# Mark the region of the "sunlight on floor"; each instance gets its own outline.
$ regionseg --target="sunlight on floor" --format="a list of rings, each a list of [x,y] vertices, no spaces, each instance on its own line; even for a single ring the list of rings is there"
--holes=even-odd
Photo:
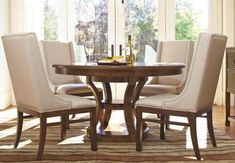
[[[109,123],[108,127],[104,130],[107,132],[112,132],[112,134],[118,135],[126,132],[126,124],[123,122],[125,122],[124,117],[124,112],[122,111],[112,111],[112,113]]]
[[[84,139],[85,135],[81,135],[79,136],[71,137],[66,139],[59,143],[58,144],[58,145],[71,144],[83,144],[84,143]]]
[[[187,158],[193,160],[197,160],[197,158],[196,157],[188,156],[183,158]],[[201,162],[202,161],[205,159],[201,158]]]
[[[207,148],[207,122],[206,118],[197,118],[197,130],[198,144],[200,149],[205,148]],[[190,130],[191,129],[187,128],[186,135],[186,148],[192,149],[193,148],[191,140],[191,137]]]
[[[19,143],[17,148],[23,148],[25,146],[30,144],[31,142],[32,144],[32,140],[30,139]]]
[[[30,139],[19,143],[17,148],[19,149],[24,147],[25,146],[30,144],[31,142],[32,144],[32,140]],[[14,149],[14,145],[2,145],[1,147],[0,145],[0,149]]]
[[[14,119],[17,118],[17,113],[15,109],[16,108],[11,108],[13,109],[9,109],[2,111],[1,110],[0,119],[0,123],[4,123]]]
[[[16,126],[0,131],[0,139],[8,136],[15,135],[16,133],[16,129],[17,127]],[[34,119],[23,123],[23,127],[22,132],[33,127],[37,126],[39,123],[39,119],[37,118],[38,119]]]

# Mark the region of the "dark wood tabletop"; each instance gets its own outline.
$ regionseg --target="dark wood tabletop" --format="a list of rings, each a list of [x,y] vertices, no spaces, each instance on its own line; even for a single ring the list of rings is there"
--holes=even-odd
[[[181,63],[155,63],[153,64],[135,63],[132,65],[98,65],[95,63],[86,63],[84,64],[59,64],[51,65],[55,68],[55,72],[59,74],[75,75],[87,77],[87,83],[92,90],[96,99],[97,105],[97,124],[99,121],[100,125],[99,127],[100,131],[98,133],[103,137],[105,136],[111,138],[111,140],[117,141],[124,138],[129,141],[135,141],[135,126],[134,122],[135,118],[134,111],[134,104],[139,98],[140,93],[149,76],[159,76],[174,75],[181,74],[185,64]],[[111,115],[112,110],[124,110],[124,114],[127,132],[122,135],[115,135],[109,132],[109,133],[103,132],[108,125]],[[125,92],[123,102],[122,104],[116,104],[113,102],[111,89],[110,82],[126,82],[127,86]],[[104,101],[102,102],[103,97],[100,97],[97,88],[93,82],[95,81],[102,82],[104,89]],[[144,128],[147,134],[147,125],[145,124]]]
[[[141,77],[171,75],[178,74],[182,73],[182,68],[186,67],[185,66],[185,65],[181,63],[157,63],[153,64],[135,63],[136,64],[130,66],[128,65],[98,65],[95,63],[87,63],[83,64],[56,64],[52,66],[56,68],[55,70],[57,74],[62,74],[77,75],[81,76],[85,76],[106,77],[129,77],[130,75],[134,77]]]

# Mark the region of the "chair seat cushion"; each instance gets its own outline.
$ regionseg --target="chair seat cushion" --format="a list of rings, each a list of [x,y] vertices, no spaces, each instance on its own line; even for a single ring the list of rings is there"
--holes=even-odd
[[[72,83],[70,84],[63,84],[58,86],[55,93],[60,94],[68,94],[72,95],[85,96],[93,96],[93,92],[92,91],[86,84],[80,83]],[[98,91],[102,93],[102,89],[98,89]]]
[[[141,91],[141,94],[139,95],[144,96],[151,96],[161,94],[176,94],[180,93],[178,91],[178,86],[174,85],[170,85],[158,84],[148,84],[146,85],[145,85]]]
[[[57,105],[57,103],[54,105],[47,107],[49,106],[42,106],[39,108],[25,105],[18,103],[17,102],[17,107],[27,108],[28,109],[33,110],[40,113],[43,113],[55,111],[59,111],[73,109],[85,108],[96,107],[96,105],[95,101],[85,98],[77,96],[62,94],[55,94],[56,98],[60,103],[64,103],[64,105]]]
[[[162,94],[160,95],[151,96],[144,98],[143,98],[137,101],[136,104],[137,107],[142,107],[155,108],[162,109],[163,102],[169,99],[170,99],[174,98],[179,95],[171,94]]]
[[[73,108],[83,108],[92,107],[96,107],[96,106],[95,102],[86,98],[81,97],[77,96],[62,94],[56,94],[56,97],[62,100],[66,101],[71,102],[72,109]]]

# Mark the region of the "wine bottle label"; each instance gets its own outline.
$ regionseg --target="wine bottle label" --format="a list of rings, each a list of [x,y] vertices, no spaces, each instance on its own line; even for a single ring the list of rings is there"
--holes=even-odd
[[[126,58],[126,62],[128,62],[128,64],[132,64],[134,62],[133,58],[132,49],[133,47],[131,39],[131,35],[128,35],[128,41],[126,47],[125,54]]]
[[[125,55],[130,55],[131,53],[131,48],[130,47],[126,47]]]

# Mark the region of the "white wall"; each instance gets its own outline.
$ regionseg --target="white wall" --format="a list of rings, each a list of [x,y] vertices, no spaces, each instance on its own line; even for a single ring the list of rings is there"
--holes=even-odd
[[[0,110],[1,110],[11,105],[11,97],[12,93],[11,88],[11,82],[10,80],[6,62],[6,60],[3,48],[1,38],[0,41]],[[7,0],[1,0],[0,3],[0,36],[2,36],[4,34],[9,33],[9,11],[9,1]]]
[[[234,39],[235,33],[235,1],[233,0],[224,0],[223,3],[223,22],[224,20],[223,27],[223,33],[228,36],[227,47],[234,47],[235,45],[235,37]],[[231,105],[234,106],[234,95],[232,95],[231,101]],[[225,84],[223,89],[224,93],[226,91]],[[224,71],[223,75],[224,80],[226,72]],[[224,68],[225,71],[225,60],[224,61]],[[225,99],[224,100],[225,102]]]
[[[235,32],[235,4],[234,0],[210,0],[209,17],[209,32],[220,33],[225,35],[228,37],[227,46],[228,47],[235,46],[234,40]],[[218,105],[225,105],[225,81],[226,83],[225,74],[226,76],[225,69],[226,71],[225,64],[225,58],[222,67],[220,77],[215,98],[215,103]],[[234,102],[232,98],[231,103],[234,106]]]
[[[25,28],[24,24],[25,20],[24,15],[24,0],[10,0],[9,5],[10,11],[9,15],[10,14],[9,18],[10,22],[10,32],[13,33],[18,33],[23,32]]]

